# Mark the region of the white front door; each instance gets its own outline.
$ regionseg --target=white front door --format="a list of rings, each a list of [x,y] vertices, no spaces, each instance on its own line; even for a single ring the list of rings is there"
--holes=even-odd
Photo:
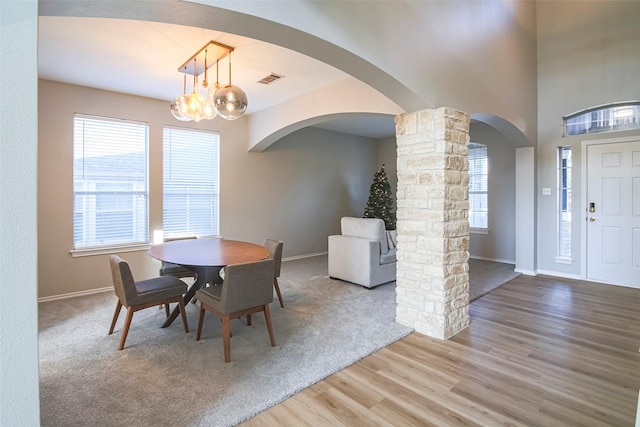
[[[640,288],[640,138],[636,141],[587,145],[587,204],[586,208],[587,234],[586,279],[595,281]]]

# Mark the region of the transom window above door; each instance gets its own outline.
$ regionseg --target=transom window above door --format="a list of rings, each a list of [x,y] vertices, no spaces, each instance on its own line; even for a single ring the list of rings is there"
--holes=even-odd
[[[618,131],[640,128],[640,101],[630,101],[610,104],[588,108],[563,117],[563,136]]]

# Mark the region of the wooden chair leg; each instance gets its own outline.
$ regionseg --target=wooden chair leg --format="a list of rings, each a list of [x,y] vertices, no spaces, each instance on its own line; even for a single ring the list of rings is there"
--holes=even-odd
[[[252,322],[251,314],[247,314],[247,325],[250,326],[251,326]]]
[[[185,331],[185,334],[189,332],[187,319],[186,314],[186,309],[182,297],[180,297],[178,301],[178,303],[180,310],[182,318]],[[169,311],[167,307],[167,318],[169,315]],[[166,307],[170,306],[166,303]]]
[[[221,326],[222,328],[222,322],[223,322],[222,318],[220,318]],[[230,337],[233,337],[233,335],[230,331]]]
[[[199,341],[201,337],[201,334],[203,323],[205,312],[204,306],[203,308],[201,305],[200,311],[197,331],[196,340]]]
[[[170,314],[170,306],[167,302],[166,304],[164,304],[166,316],[168,318]]]
[[[228,315],[224,315],[222,321],[224,352],[224,357],[226,363],[230,362],[230,319]]]
[[[272,327],[272,323],[271,318],[269,306],[268,304],[265,304],[264,307],[265,320],[266,322],[269,335],[270,338],[271,346],[275,346],[276,345]]]
[[[274,277],[274,287],[276,291],[281,307],[284,308],[283,298],[282,297],[277,278]]]
[[[118,299],[115,310],[111,325],[109,331],[109,335],[113,333],[120,312],[122,307],[122,305],[119,299]]]
[[[122,350],[124,347],[125,343],[128,333],[132,318],[134,311],[132,307],[127,307],[127,313],[123,329],[119,347],[118,350]]]

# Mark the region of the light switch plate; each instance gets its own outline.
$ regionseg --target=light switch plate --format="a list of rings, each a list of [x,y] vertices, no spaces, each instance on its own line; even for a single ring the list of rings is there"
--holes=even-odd
[[[549,188],[543,188],[542,191],[542,195],[551,195],[551,189]]]

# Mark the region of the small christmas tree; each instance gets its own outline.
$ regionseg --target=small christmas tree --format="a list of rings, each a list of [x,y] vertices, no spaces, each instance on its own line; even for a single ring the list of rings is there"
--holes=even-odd
[[[370,188],[370,195],[364,213],[364,218],[378,218],[384,220],[386,230],[396,230],[396,217],[393,205],[392,190],[383,164],[379,171],[375,173],[373,182]]]

